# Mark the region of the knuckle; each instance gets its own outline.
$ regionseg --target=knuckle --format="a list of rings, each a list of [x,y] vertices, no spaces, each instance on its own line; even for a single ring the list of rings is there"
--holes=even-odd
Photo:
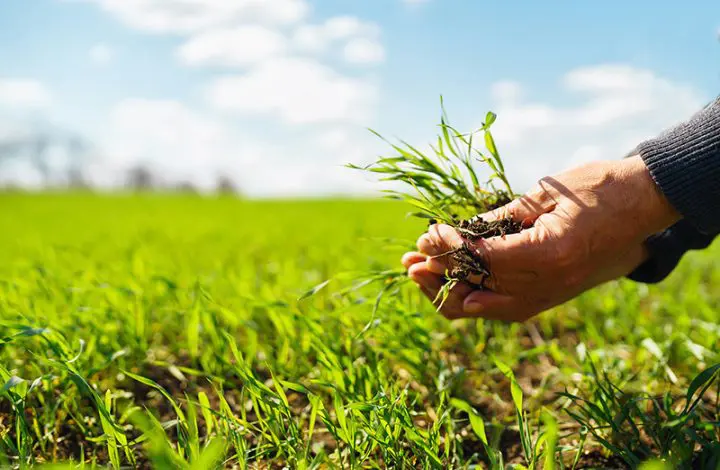
[[[553,189],[557,184],[557,180],[550,176],[546,176],[540,179],[539,179],[537,183],[527,194],[531,197],[544,197],[549,195]]]
[[[492,220],[498,220],[510,217],[516,204],[516,200],[514,200],[503,206],[496,208],[489,212],[489,218]]]
[[[550,178],[546,177],[541,179],[524,195],[519,199],[523,201],[528,202],[535,200],[543,200],[549,196]]]

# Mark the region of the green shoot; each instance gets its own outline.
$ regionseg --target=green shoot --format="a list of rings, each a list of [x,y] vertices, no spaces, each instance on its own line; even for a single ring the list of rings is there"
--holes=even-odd
[[[375,131],[371,131],[388,144],[395,151],[394,155],[381,157],[375,162],[366,166],[348,164],[350,168],[369,171],[380,175],[380,181],[404,184],[406,190],[388,189],[384,191],[389,198],[403,200],[418,210],[413,215],[456,226],[462,219],[486,212],[511,200],[515,195],[505,172],[505,168],[491,132],[491,127],[496,120],[496,114],[487,112],[485,121],[479,129],[468,133],[462,133],[449,123],[443,100],[441,96],[441,107],[442,111],[436,143],[430,145],[431,152],[425,152],[402,140],[397,144],[391,142]],[[485,143],[484,149],[477,146],[478,139]],[[483,169],[488,173],[484,179],[480,176]],[[476,137],[482,133],[482,140]]]

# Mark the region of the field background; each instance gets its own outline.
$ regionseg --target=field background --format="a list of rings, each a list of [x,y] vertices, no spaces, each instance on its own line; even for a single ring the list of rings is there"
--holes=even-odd
[[[669,279],[655,287],[624,281],[607,284],[522,326],[470,320],[447,322],[410,284],[402,285],[373,309],[382,282],[343,296],[333,295],[350,283],[334,282],[311,298],[297,299],[310,288],[335,275],[349,271],[400,270],[399,258],[423,230],[422,222],[404,217],[408,207],[387,201],[344,200],[248,202],[232,198],[158,195],[18,194],[0,194],[0,337],[0,375],[4,384],[0,401],[0,463],[16,465],[68,460],[128,465],[178,468],[185,464],[201,468],[213,459],[228,468],[343,468],[464,467],[487,466],[488,456],[466,411],[477,410],[490,446],[504,451],[506,461],[526,464],[511,396],[511,380],[498,369],[492,357],[511,367],[517,378],[533,436],[556,421],[560,443],[553,454],[558,463],[618,467],[659,454],[652,432],[620,429],[599,429],[609,445],[601,445],[565,411],[577,411],[578,402],[555,394],[562,391],[595,400],[599,385],[589,359],[625,392],[672,393],[671,402],[685,393],[692,378],[719,358],[720,246],[687,256]],[[703,412],[708,422],[718,421],[714,386],[707,390]],[[717,437],[716,427],[709,425],[707,435]]]

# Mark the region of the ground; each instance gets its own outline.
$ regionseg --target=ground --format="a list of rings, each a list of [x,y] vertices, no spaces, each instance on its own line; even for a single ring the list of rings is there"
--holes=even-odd
[[[406,216],[406,206],[386,201],[256,201],[176,195],[0,194],[0,359],[0,462],[14,466],[69,461],[132,467],[327,468],[488,468],[501,452],[503,462],[543,468],[627,468],[662,454],[677,467],[708,468],[717,452],[717,390],[711,370],[692,386],[691,380],[718,361],[720,285],[720,246],[687,256],[669,279],[653,287],[624,280],[607,284],[524,325],[468,320],[450,322],[439,316],[411,284],[405,283],[399,260],[426,225]],[[379,281],[348,289],[372,272]]]

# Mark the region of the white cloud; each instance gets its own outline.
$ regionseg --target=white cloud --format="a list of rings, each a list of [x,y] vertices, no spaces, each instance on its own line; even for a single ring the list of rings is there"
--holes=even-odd
[[[113,55],[113,51],[107,44],[103,43],[99,43],[92,46],[89,52],[89,56],[93,62],[100,65],[104,65],[108,63],[112,60]]]
[[[523,99],[523,89],[520,83],[506,81],[497,83],[492,90],[494,109],[498,116],[493,132],[510,177],[524,190],[540,178],[577,164],[599,159],[617,159],[622,157],[643,140],[654,136],[668,127],[688,118],[704,104],[704,97],[692,87],[663,78],[650,71],[627,66],[610,64],[579,68],[571,71],[564,76],[561,83],[577,104],[561,106],[548,102],[534,102]]]
[[[522,96],[522,87],[519,83],[508,80],[495,82],[491,87],[491,96],[494,101],[508,104],[517,102]]]
[[[379,55],[385,56],[382,45],[379,41],[380,29],[377,25],[371,22],[365,22],[355,17],[349,16],[339,16],[330,18],[321,24],[302,24],[294,31],[292,42],[297,50],[316,54],[324,53],[334,46],[346,47],[354,42],[360,41],[351,48],[351,54],[360,55],[368,55],[367,49],[372,49],[371,53],[375,58]]]
[[[367,81],[342,75],[331,68],[311,59],[293,58],[279,58],[264,62],[246,73],[217,79],[207,88],[207,97],[210,103],[218,109],[253,114],[263,114],[280,118],[284,122],[292,124],[305,124],[323,122],[355,122],[368,120],[375,103],[376,88]]]
[[[310,9],[305,0],[83,0],[98,4],[106,11],[118,17],[120,21],[133,28],[156,33],[189,33],[225,25],[235,25],[239,23],[288,24],[296,23],[304,18]]]
[[[181,102],[170,100],[127,99],[117,104],[111,112],[108,128],[109,133],[103,145],[106,156],[101,172],[123,175],[121,170],[137,165],[145,165],[170,180],[188,179],[201,186],[209,186],[213,183],[216,170],[225,166],[234,167],[251,162],[257,155],[241,145],[242,140],[234,134],[230,128],[221,122],[189,108]]]
[[[367,36],[374,37],[380,34],[379,28],[376,24],[369,22],[365,22],[353,16],[339,16],[330,18],[320,27],[324,35],[330,39],[336,40],[349,38],[359,36]]]
[[[0,106],[27,108],[33,108],[44,107],[50,104],[52,100],[51,94],[44,84],[39,81],[32,79],[4,78],[0,77]]]
[[[261,135],[238,134],[237,128],[213,116],[193,109],[178,101],[166,100],[127,99],[117,104],[112,111],[106,126],[107,132],[102,144],[104,159],[91,168],[93,180],[104,186],[122,185],[126,171],[136,165],[142,165],[159,175],[164,182],[170,184],[189,180],[200,190],[212,190],[220,173],[234,180],[242,191],[253,196],[280,196],[317,195],[368,191],[376,189],[367,177],[344,167],[344,163],[361,161],[374,152],[372,145],[375,141],[364,128],[338,125],[301,132],[286,132],[281,140],[271,137],[278,132],[267,129]]]
[[[248,25],[229,29],[219,29],[202,32],[192,37],[178,49],[177,55],[184,64],[195,66],[245,66],[260,62],[270,57],[279,55],[286,50],[286,39],[282,34],[273,29],[258,25]]]
[[[204,96],[211,109],[201,111],[176,100],[127,99],[115,105],[97,140],[105,159],[91,170],[94,180],[103,185],[119,184],[128,168],[138,164],[145,165],[163,176],[168,182],[189,180],[202,188],[210,188],[219,172],[226,173],[235,179],[243,191],[256,196],[346,193],[369,188],[368,177],[343,167],[345,163],[364,161],[376,154],[372,146],[378,140],[365,130],[376,109],[377,84],[369,77],[344,72],[338,67],[343,61],[361,65],[372,65],[385,59],[380,29],[376,24],[351,16],[338,16],[313,24],[308,17],[310,9],[308,0],[74,0],[94,3],[132,29],[178,37],[181,41],[175,52],[177,60],[185,66],[205,69],[223,67],[240,69],[227,75],[213,76],[204,85]]]
[[[364,38],[356,38],[347,43],[344,49],[344,57],[347,62],[355,64],[375,64],[383,62],[385,58],[385,52],[382,44],[375,40]]]

